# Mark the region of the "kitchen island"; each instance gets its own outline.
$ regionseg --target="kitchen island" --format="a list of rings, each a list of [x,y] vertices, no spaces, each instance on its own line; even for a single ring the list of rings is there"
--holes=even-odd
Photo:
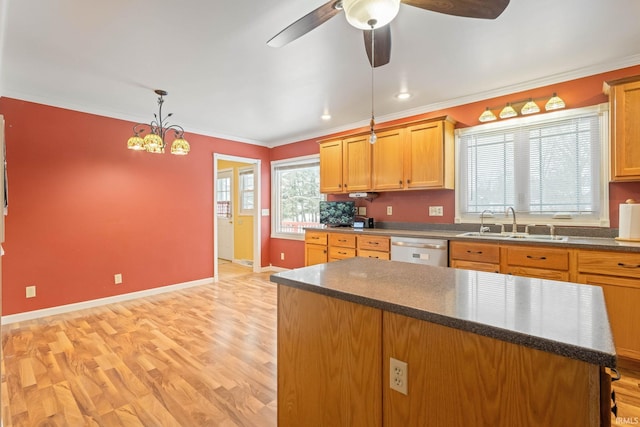
[[[610,425],[609,402],[610,379],[605,368],[615,367],[616,356],[601,288],[546,280],[352,257],[346,260],[274,274],[271,280],[278,284],[278,426],[301,425],[369,426],[514,426],[591,426]],[[390,357],[406,363],[406,395],[391,389]]]

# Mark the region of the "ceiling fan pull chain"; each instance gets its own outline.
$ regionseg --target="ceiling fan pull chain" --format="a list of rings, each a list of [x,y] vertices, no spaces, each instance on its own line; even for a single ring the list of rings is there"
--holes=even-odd
[[[374,144],[377,140],[377,136],[374,130],[375,123],[374,114],[374,80],[375,58],[375,30],[374,28],[375,22],[370,22],[371,28],[371,109],[370,132],[370,136],[369,140],[370,144]]]

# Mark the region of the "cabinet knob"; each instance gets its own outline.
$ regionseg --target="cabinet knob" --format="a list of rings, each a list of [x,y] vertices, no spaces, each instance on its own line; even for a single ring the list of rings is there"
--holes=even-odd
[[[411,182],[411,181],[409,178],[407,181],[407,184],[410,184]]]
[[[399,180],[399,185],[402,185],[403,183],[403,181],[401,180]]]

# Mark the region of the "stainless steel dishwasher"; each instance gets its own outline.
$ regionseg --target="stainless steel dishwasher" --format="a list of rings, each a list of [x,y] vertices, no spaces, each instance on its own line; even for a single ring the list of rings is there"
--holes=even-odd
[[[440,266],[448,266],[448,240],[420,238],[402,237],[395,237],[391,236],[391,260],[421,264]]]

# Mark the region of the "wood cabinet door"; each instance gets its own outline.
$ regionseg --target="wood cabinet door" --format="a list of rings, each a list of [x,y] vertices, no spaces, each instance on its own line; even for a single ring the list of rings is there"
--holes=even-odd
[[[430,188],[442,188],[453,189],[455,180],[454,169],[455,158],[454,141],[454,123],[447,119],[422,123],[406,128],[405,145],[405,175],[406,187],[411,189]]]
[[[640,325],[640,282],[634,279],[588,274],[579,274],[577,282],[602,287],[611,329],[613,334],[616,351],[619,356],[640,360],[640,333],[638,333],[638,325]]]
[[[614,86],[611,92],[611,121],[612,125],[611,134],[611,142],[612,180],[617,181],[640,180],[640,120],[640,81]]]
[[[345,192],[366,191],[371,189],[371,155],[372,147],[369,141],[369,134],[346,139],[342,141],[343,152],[342,156],[343,170],[343,188]]]
[[[309,244],[305,244],[305,266],[309,266],[317,264],[325,263],[328,261],[327,246],[321,245]]]
[[[319,149],[320,159],[320,193],[339,193],[343,191],[343,178],[342,174],[343,170],[342,155],[343,157],[342,140],[322,142]]]
[[[406,131],[405,142],[405,152],[404,156],[405,162],[405,179],[407,188],[439,188],[443,187],[444,181],[444,157],[443,134],[443,121],[429,122],[418,125],[408,127]]]
[[[373,146],[373,189],[381,191],[386,190],[398,190],[404,188],[404,150],[403,143],[404,129],[395,129],[378,133],[378,138],[376,142]]]

